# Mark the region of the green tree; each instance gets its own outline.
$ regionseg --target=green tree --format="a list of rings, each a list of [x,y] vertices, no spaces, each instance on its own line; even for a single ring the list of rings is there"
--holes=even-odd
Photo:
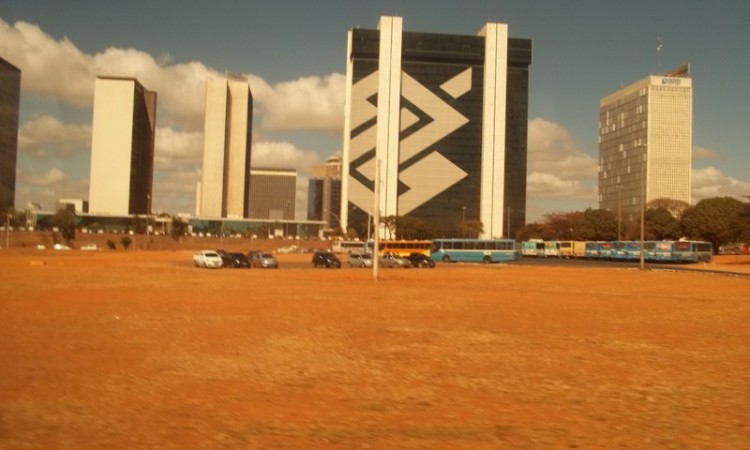
[[[482,221],[476,220],[467,220],[459,223],[458,227],[458,231],[461,236],[471,238],[477,238],[484,230]]]
[[[543,239],[544,233],[544,228],[542,224],[535,222],[524,225],[517,233],[517,240],[522,241],[527,241],[533,239]]]
[[[614,213],[605,209],[594,209],[588,208],[583,213],[583,229],[580,233],[576,233],[576,240],[587,241],[612,241],[617,239],[617,219]]]
[[[121,244],[123,247],[123,248],[127,250],[132,243],[132,239],[128,236],[125,236],[121,238]]]
[[[179,242],[179,239],[187,234],[187,230],[188,226],[187,222],[178,217],[173,217],[172,219],[171,236],[174,240]]]
[[[655,209],[662,208],[666,209],[670,214],[671,216],[675,218],[679,221],[686,210],[690,207],[689,203],[683,201],[667,198],[659,198],[651,201],[646,204],[647,208],[651,208]]]
[[[76,225],[77,221],[74,209],[72,206],[60,210],[50,217],[48,224],[52,227],[56,227],[59,231],[66,245],[70,245],[76,238]]]
[[[388,233],[388,239],[395,239],[397,231],[396,225],[397,227],[398,216],[394,215],[389,216],[381,217],[380,221],[385,227]]]
[[[433,239],[437,234],[437,228],[432,224],[421,219],[410,216],[398,216],[396,219],[396,229],[399,239]]]
[[[738,229],[738,237],[739,241],[746,243],[750,243],[750,203],[744,203],[740,211],[738,218],[737,231]]]
[[[645,224],[645,233],[647,239],[664,240],[675,240],[681,238],[680,222],[668,210],[662,207],[650,208],[646,211],[644,220]]]
[[[743,213],[744,203],[731,197],[716,197],[699,201],[696,205],[686,210],[682,217],[681,226],[685,236],[691,239],[701,239],[712,243],[714,252],[718,252],[720,246],[726,243],[734,243],[739,239],[740,231],[738,227]]]

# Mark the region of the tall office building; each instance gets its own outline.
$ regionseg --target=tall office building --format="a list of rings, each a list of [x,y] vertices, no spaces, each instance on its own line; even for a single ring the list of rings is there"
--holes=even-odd
[[[151,212],[157,94],[144,88],[135,78],[98,76],[95,82],[89,201],[89,211],[93,214],[118,215],[147,214]]]
[[[339,221],[341,213],[340,209],[341,203],[341,178],[342,166],[341,157],[337,156],[333,156],[328,158],[325,165],[314,167],[311,172],[311,176],[309,180],[308,197],[308,209],[307,220],[322,220],[326,222],[329,229],[337,229],[340,225]]]
[[[291,220],[295,218],[297,173],[295,169],[263,168],[252,168],[250,172],[251,183],[249,217],[257,219]]]
[[[647,205],[652,200],[665,198],[691,203],[692,108],[692,84],[689,65],[684,65],[666,74],[649,76],[628,86],[624,87],[601,99],[599,123],[599,208],[609,210],[624,217],[640,217],[643,196]]]
[[[373,213],[376,165],[380,172],[379,210],[381,215],[412,216],[432,223],[446,236],[456,235],[461,220],[480,220],[484,226],[484,237],[512,236],[525,223],[527,144],[528,84],[532,45],[530,40],[509,38],[507,24],[487,23],[476,36],[404,32],[401,17],[382,17],[377,29],[353,29],[348,32],[347,74],[342,185],[342,219],[345,223],[364,222]]]
[[[248,81],[242,76],[230,75],[226,78],[207,80],[206,90],[202,176],[197,195],[196,214],[201,217],[228,217],[245,218],[249,217],[249,203],[252,118],[252,97]]]
[[[4,59],[0,58],[0,211],[5,211],[15,205],[16,169],[20,96],[21,71]]]

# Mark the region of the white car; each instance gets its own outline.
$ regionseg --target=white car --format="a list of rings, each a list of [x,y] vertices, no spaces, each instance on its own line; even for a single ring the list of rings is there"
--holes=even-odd
[[[220,255],[216,251],[212,250],[203,250],[193,255],[193,262],[196,267],[213,268],[221,268],[223,265],[223,261]]]

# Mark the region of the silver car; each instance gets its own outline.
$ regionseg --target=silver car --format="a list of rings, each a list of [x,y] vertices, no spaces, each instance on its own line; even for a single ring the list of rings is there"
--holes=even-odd
[[[253,267],[266,268],[278,268],[278,262],[276,258],[272,254],[264,252],[257,252],[252,255],[251,260]]]
[[[373,261],[371,254],[354,254],[350,255],[347,263],[349,267],[356,268],[368,268],[372,267]]]
[[[380,266],[386,268],[408,268],[412,267],[411,262],[406,258],[394,253],[385,253],[380,257],[379,262]]]

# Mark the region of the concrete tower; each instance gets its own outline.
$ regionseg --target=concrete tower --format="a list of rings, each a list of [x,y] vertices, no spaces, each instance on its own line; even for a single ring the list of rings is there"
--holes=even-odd
[[[252,97],[247,80],[239,75],[221,79],[212,79],[207,82],[206,91],[202,177],[197,196],[196,215],[203,217],[228,217],[245,218],[249,217],[250,162],[251,158],[252,110]]]
[[[93,214],[116,215],[150,214],[153,177],[156,108],[157,96],[155,92],[147,90],[135,78],[110,77],[98,76],[95,83],[89,203],[89,211]]]

